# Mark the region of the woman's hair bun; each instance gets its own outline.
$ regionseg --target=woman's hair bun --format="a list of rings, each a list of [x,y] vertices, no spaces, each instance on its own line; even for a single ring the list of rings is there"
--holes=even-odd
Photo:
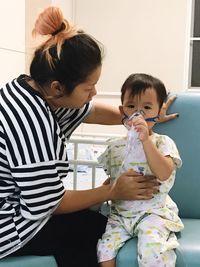
[[[57,58],[60,59],[61,52],[62,48],[62,44],[67,40],[73,37],[78,34],[79,34],[75,26],[65,19],[64,19],[62,11],[57,7],[53,6],[48,6],[50,7],[45,8],[39,15],[35,23],[35,26],[33,30],[33,34],[38,34],[48,36],[47,40],[45,40],[45,42],[41,44],[39,48],[42,49],[46,56],[46,58],[50,65],[53,66],[53,59],[51,54],[49,51],[52,47],[56,47]]]
[[[37,33],[41,35],[55,35],[55,33],[59,32],[59,28],[61,31],[64,27],[63,26],[64,18],[62,12],[59,8],[54,6],[50,6],[42,11],[39,15],[35,23],[35,26],[33,30],[34,33]]]

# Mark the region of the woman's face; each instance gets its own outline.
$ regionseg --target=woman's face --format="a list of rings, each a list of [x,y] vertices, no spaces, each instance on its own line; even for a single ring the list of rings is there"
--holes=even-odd
[[[86,81],[76,86],[72,93],[69,95],[65,95],[59,98],[55,98],[50,101],[48,101],[50,106],[54,109],[62,107],[69,108],[80,108],[84,106],[87,103],[92,100],[93,96],[97,93],[95,86],[99,79],[101,72],[101,66],[99,66],[89,75]]]

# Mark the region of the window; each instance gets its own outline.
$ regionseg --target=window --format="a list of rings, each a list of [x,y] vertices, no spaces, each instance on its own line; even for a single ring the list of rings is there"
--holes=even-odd
[[[200,0],[189,0],[190,14],[189,18],[190,22],[189,33],[188,58],[188,66],[187,81],[187,85],[186,85],[189,90],[198,91],[200,90]]]

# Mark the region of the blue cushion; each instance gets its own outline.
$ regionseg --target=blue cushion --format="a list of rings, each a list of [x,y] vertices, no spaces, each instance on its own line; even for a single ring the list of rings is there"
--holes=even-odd
[[[200,98],[200,94],[184,93],[179,94],[177,98],[169,110],[169,113],[179,112],[180,116],[179,118],[162,124],[158,124],[155,128],[155,132],[164,133],[172,138],[176,143],[183,161],[182,168],[177,170],[177,172],[175,184],[170,193],[173,200],[177,203],[180,212],[180,216],[186,218],[200,218],[200,207],[199,209],[200,197],[199,189],[200,187],[200,173],[198,167],[200,163]]]
[[[0,261],[0,267],[57,267],[56,261],[55,260],[53,256],[23,256],[21,257],[8,257],[1,260]]]
[[[183,222],[185,226],[184,230],[180,233],[178,235],[178,240],[180,245],[176,250],[177,258],[176,267],[199,267],[200,265],[200,219],[183,219]],[[132,239],[125,243],[125,245],[119,252],[117,256],[117,267],[138,267],[137,258],[137,238]]]
[[[182,267],[186,266],[191,267],[199,267],[200,265],[200,219],[182,219],[185,227],[183,231],[179,234],[178,235],[178,240],[180,245],[177,249],[176,251],[177,255],[177,267]]]

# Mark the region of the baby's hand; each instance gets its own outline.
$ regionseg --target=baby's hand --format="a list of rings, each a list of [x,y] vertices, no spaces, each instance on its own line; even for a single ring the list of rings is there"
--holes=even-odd
[[[141,115],[137,117],[132,120],[132,124],[135,128],[135,129],[139,134],[139,138],[142,142],[147,140],[149,137],[149,132],[148,125],[144,118]]]

